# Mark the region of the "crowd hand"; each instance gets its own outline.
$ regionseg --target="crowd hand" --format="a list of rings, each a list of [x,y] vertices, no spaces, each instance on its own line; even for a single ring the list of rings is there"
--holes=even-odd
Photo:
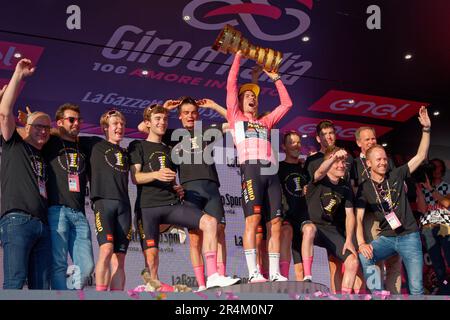
[[[26,112],[23,112],[23,111],[19,109],[18,112],[18,120],[22,125],[26,125],[27,121],[27,117],[32,113],[30,107],[28,106],[26,106]]]
[[[0,102],[1,100],[1,99],[5,91],[6,91],[7,86],[6,83],[0,91]]]
[[[419,116],[418,118],[421,125],[425,128],[430,128],[431,126],[431,121],[428,115],[427,109],[425,106],[421,106],[420,110],[419,111]]]
[[[333,154],[334,159],[337,160],[342,160],[347,158],[347,152],[344,150],[339,150]]]
[[[422,185],[426,190],[431,191],[433,189],[429,180],[428,176],[426,174],[425,177],[425,181],[426,182],[422,183]]]
[[[344,255],[346,251],[347,250],[348,250],[353,254],[357,256],[357,252],[352,242],[350,241],[346,241],[343,247],[342,254]]]
[[[373,257],[373,249],[372,245],[368,244],[361,244],[359,247],[359,252],[367,259],[372,259]]]
[[[211,99],[203,98],[204,99],[196,100],[196,102],[199,107],[206,108],[211,108],[218,105],[217,104],[217,103]]]
[[[36,68],[32,66],[32,64],[31,60],[27,59],[21,59],[17,64],[15,70],[16,73],[22,78],[24,78],[30,76],[34,73]]]
[[[173,188],[176,192],[179,198],[182,199],[184,198],[184,193],[185,195],[184,188],[180,185],[174,185]]]
[[[168,110],[171,110],[177,108],[181,102],[180,100],[166,100],[163,105],[163,109],[164,108]]]

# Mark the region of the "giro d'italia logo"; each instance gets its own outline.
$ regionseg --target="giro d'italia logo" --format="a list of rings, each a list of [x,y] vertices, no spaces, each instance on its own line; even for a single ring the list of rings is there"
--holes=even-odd
[[[283,1],[283,6],[286,2],[286,7],[281,8],[277,6],[270,4],[268,0],[255,0],[245,3],[240,0],[193,0],[183,8],[183,16],[185,21],[193,27],[205,30],[220,30],[227,24],[237,27],[244,25],[253,36],[262,40],[269,41],[283,41],[298,37],[306,31],[310,25],[310,19],[308,15],[297,7],[303,7],[312,10],[313,4],[313,0],[287,0]],[[269,31],[270,23],[264,23],[265,28],[261,28],[256,21],[254,16],[260,16],[271,19],[278,24],[285,22],[293,26],[283,34],[271,34]],[[233,15],[238,15],[239,19],[230,19],[217,23],[217,17],[223,16],[228,18]],[[207,11],[214,2],[219,6],[214,9]],[[291,23],[294,19],[295,23]]]

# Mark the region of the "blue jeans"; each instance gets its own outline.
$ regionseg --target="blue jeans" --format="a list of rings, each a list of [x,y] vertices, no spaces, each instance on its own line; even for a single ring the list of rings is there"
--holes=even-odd
[[[422,245],[419,232],[415,232],[402,236],[391,237],[381,236],[377,239],[371,242],[373,249],[373,259],[367,260],[360,252],[359,256],[367,286],[371,291],[376,290],[382,290],[381,285],[380,272],[374,272],[376,269],[375,265],[377,261],[383,260],[398,253],[402,258],[408,277],[408,283],[410,294],[415,295],[423,294],[423,260]]]
[[[1,218],[0,223],[0,237],[3,248],[3,260],[4,278],[3,289],[22,289],[28,278],[28,289],[50,289],[51,257],[51,244],[49,228],[41,220],[21,211],[15,212],[11,212]]]
[[[91,233],[88,221],[86,217],[82,212],[63,206],[51,206],[48,211],[48,217],[50,229],[52,245],[52,262],[51,285],[52,289],[60,290],[73,289],[82,289],[87,283],[94,268],[94,261],[91,237]],[[77,272],[74,276],[70,285],[67,285],[68,253],[69,253]]]
[[[446,279],[446,266],[444,261],[444,257],[447,263],[450,267],[450,236],[445,236],[445,237],[438,235],[440,228],[438,226],[431,228],[423,228],[422,233],[426,249],[429,254],[432,264],[434,270],[435,270],[438,281],[441,283]],[[441,250],[443,251],[444,256],[443,256]]]

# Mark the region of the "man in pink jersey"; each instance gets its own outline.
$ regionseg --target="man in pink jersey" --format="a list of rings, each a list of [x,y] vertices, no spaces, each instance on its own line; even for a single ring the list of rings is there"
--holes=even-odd
[[[280,237],[282,220],[281,203],[281,188],[277,172],[269,173],[272,164],[278,165],[272,153],[270,139],[270,131],[292,107],[292,102],[286,89],[277,73],[264,71],[275,83],[280,99],[280,105],[268,114],[258,119],[258,101],[259,87],[254,84],[245,84],[238,91],[237,80],[242,52],[237,51],[227,79],[227,118],[237,150],[241,173],[243,206],[245,218],[245,229],[243,238],[245,255],[249,273],[249,282],[263,282],[267,281],[257,269],[256,260],[256,231],[261,219],[262,212],[266,212],[266,218],[268,233],[269,272],[271,281],[288,281],[280,273],[279,265],[280,255]],[[267,210],[263,210],[263,204],[267,204]]]

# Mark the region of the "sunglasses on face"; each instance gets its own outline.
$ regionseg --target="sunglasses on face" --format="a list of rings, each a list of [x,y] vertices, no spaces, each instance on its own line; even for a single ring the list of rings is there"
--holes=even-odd
[[[82,123],[83,122],[83,118],[79,117],[67,117],[65,118],[64,119],[64,120],[68,120],[71,124],[75,123],[75,121],[78,121],[78,123]]]

